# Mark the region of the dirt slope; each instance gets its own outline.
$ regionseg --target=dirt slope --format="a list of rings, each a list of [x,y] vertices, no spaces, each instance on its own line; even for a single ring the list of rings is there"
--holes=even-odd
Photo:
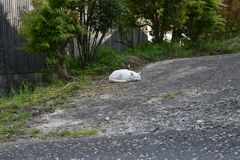
[[[110,136],[147,134],[153,132],[159,132],[169,130],[185,130],[208,129],[219,128],[217,129],[240,128],[240,54],[231,54],[229,55],[222,55],[205,57],[177,59],[163,61],[151,64],[142,69],[142,79],[140,82],[122,83],[109,83],[107,79],[99,81],[102,82],[92,90],[81,90],[68,100],[68,104],[75,104],[76,108],[59,108],[54,113],[48,114],[42,114],[34,118],[29,126],[29,130],[36,129],[40,129],[41,131],[38,137],[48,134],[53,134],[65,129],[74,130],[84,128],[94,127],[99,131],[93,137]]]

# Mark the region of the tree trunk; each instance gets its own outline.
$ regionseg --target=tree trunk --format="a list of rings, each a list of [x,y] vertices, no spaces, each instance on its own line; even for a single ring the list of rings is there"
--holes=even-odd
[[[71,76],[68,74],[65,61],[59,60],[58,65],[58,73],[61,79],[68,81],[72,80],[72,76]]]
[[[159,43],[160,41],[159,31],[160,31],[158,18],[158,14],[156,13],[151,15],[152,27],[154,39],[154,43]]]
[[[159,43],[162,43],[163,42],[166,31],[166,24],[167,22],[165,18],[164,17],[162,21],[161,24],[162,22],[160,30]]]

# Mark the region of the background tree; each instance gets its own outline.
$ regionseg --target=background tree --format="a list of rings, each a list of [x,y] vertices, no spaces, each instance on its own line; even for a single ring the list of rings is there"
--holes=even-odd
[[[218,12],[225,20],[225,28],[224,38],[227,39],[231,37],[236,35],[240,30],[240,4],[239,0],[224,0],[223,2],[225,5],[225,7],[218,11],[220,12]]]
[[[128,47],[133,49],[135,45],[140,43],[142,39],[141,35],[142,36],[144,29],[147,30],[146,25],[147,25],[145,20],[144,18],[134,14],[125,8],[124,13],[119,19],[116,32],[117,32],[119,36],[119,40],[118,40],[115,42],[121,43],[127,46]]]
[[[87,1],[80,1],[71,5],[71,9],[78,13],[78,16],[77,23],[84,28],[85,33],[77,36],[77,41],[78,49],[80,57],[81,64],[84,65],[89,62],[93,61],[97,58],[99,49],[102,43],[103,39],[111,30],[116,28],[118,20],[122,15],[124,11],[124,9],[122,5],[119,0],[89,0]]]
[[[188,0],[154,0],[150,1],[142,0],[139,1],[135,0],[125,0],[126,6],[135,17],[142,18],[145,20],[145,24],[150,26],[152,30],[151,34],[154,38],[154,42],[156,43],[160,43],[163,41],[165,33],[169,30],[171,30],[175,28],[181,28],[184,23],[186,20],[186,7],[188,3]],[[176,33],[175,38],[177,35]]]
[[[66,60],[68,56],[65,50],[66,46],[71,38],[75,37],[83,32],[82,27],[78,24],[73,24],[71,17],[74,12],[71,12],[71,14],[66,14],[70,11],[65,7],[76,0],[50,0],[49,2],[45,0],[33,0],[32,4],[35,9],[27,13],[23,13],[21,16],[21,21],[23,22],[22,27],[19,31],[19,35],[28,41],[20,48],[25,50],[30,53],[45,54],[55,62],[57,66],[57,70],[61,78],[65,80],[70,80],[71,78],[67,71],[66,64]]]
[[[159,40],[160,35],[160,25],[159,18],[160,14],[159,12],[161,0],[155,0],[151,1],[143,0],[124,0],[126,7],[129,11],[128,15],[129,13],[134,21],[135,19],[135,23],[131,23],[133,27],[134,26],[139,25],[140,26],[145,25],[149,25],[150,26],[152,30],[151,34],[152,34],[154,38],[156,43],[157,43],[161,40]],[[136,21],[140,19],[142,20],[140,24],[140,25]]]
[[[102,43],[103,39],[110,30],[114,29],[120,16],[121,16],[124,10],[119,0],[33,0],[32,3],[35,10],[22,14],[21,19],[23,23],[22,27],[19,31],[19,35],[27,40],[27,41],[21,49],[24,49],[30,53],[45,54],[51,59],[51,62],[55,62],[57,65],[57,69],[59,74],[62,79],[69,80],[72,78],[67,71],[66,61],[70,56],[66,53],[66,48],[71,39],[76,38],[77,40],[77,50],[79,51],[80,59],[80,63],[83,65],[97,58],[99,49]]]
[[[184,28],[184,25],[186,21],[188,18],[186,15],[187,11],[187,8],[190,2],[189,0],[173,0],[167,1],[169,0],[164,0],[163,4],[162,5],[163,10],[162,12],[162,16],[161,33],[164,33],[162,34],[161,35],[161,41],[163,40],[164,36],[167,31],[171,31],[172,33],[172,41],[178,42],[181,40],[182,36],[182,28]]]
[[[188,34],[193,41],[195,41],[202,34],[206,31],[210,30],[214,27],[221,23],[221,19],[217,12],[217,11],[221,5],[221,2],[217,0],[153,0],[149,1],[145,0],[124,0],[126,6],[132,14],[139,18],[142,17],[146,20],[146,24],[150,26],[152,30],[152,34],[155,43],[160,43],[164,40],[164,36],[167,31],[172,31],[173,35],[172,40],[175,41],[180,41],[183,29],[188,29]]]
[[[216,12],[223,6],[221,2],[222,1],[214,0],[198,0],[196,1],[192,1],[187,7],[187,14],[188,19],[185,25],[188,31],[187,30],[187,35],[191,40],[195,42],[204,32],[209,32],[213,33],[213,30],[211,29],[218,29],[223,26],[223,20],[219,14]]]

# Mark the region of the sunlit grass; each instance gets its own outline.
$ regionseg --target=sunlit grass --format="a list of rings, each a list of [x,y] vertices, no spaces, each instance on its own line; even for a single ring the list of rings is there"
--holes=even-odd
[[[172,98],[176,98],[179,93],[180,92],[169,92],[161,96],[163,98],[167,98],[171,99]]]
[[[88,128],[86,129],[81,129],[73,132],[72,135],[74,138],[84,137],[85,136],[89,136],[94,134],[98,131],[94,128]]]
[[[77,138],[89,136],[94,134],[97,133],[97,129],[93,128],[88,128],[84,129],[80,129],[73,131],[72,132],[66,129],[63,130],[58,133],[59,136],[66,137],[70,137]]]
[[[40,133],[40,130],[38,129],[34,129],[33,131],[32,129],[30,136],[34,138]]]

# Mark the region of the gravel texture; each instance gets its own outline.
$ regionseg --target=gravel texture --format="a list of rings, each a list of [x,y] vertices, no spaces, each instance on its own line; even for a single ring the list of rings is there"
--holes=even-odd
[[[151,64],[142,69],[142,79],[140,82],[122,83],[110,83],[106,80],[101,80],[96,87],[98,89],[85,92],[78,91],[73,97],[68,100],[68,103],[76,105],[76,108],[58,108],[54,113],[48,114],[42,114],[35,117],[32,122],[45,122],[43,123],[33,123],[29,125],[30,129],[40,129],[43,134],[51,133],[66,129],[72,130],[84,128],[95,127],[99,132],[91,138],[87,138],[58,141],[32,141],[13,143],[0,144],[0,159],[116,159],[189,159],[193,160],[202,159],[240,159],[240,66],[240,54],[231,54],[229,55],[223,55],[193,58],[176,59],[163,61]]]
[[[102,160],[121,160],[126,159],[131,160],[136,159],[143,160],[147,159],[170,160],[217,160],[221,159],[226,160],[236,160],[240,159],[240,129],[236,130],[230,130],[226,131],[222,130],[211,130],[203,131],[205,130],[187,131],[167,131],[156,134],[129,136],[121,136],[94,138],[86,138],[70,140],[56,141],[45,141],[35,142],[37,141],[15,143],[1,145],[0,156],[1,160],[11,160],[15,159],[22,160],[83,160],[93,160],[97,159]]]

